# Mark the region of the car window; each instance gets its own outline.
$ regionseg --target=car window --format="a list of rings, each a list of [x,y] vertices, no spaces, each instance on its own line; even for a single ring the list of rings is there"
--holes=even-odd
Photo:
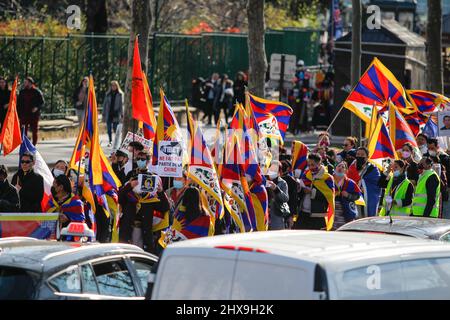
[[[25,300],[33,298],[35,295],[35,288],[37,281],[37,274],[35,274],[19,268],[0,267],[0,300]]]
[[[408,299],[450,299],[450,258],[433,258],[429,259],[411,260],[402,262],[403,273],[405,279],[404,284]]]
[[[49,283],[52,288],[56,291],[62,293],[68,293],[77,294],[81,293],[81,286],[80,277],[78,272],[78,268],[75,266],[67,270],[50,278]]]
[[[98,290],[96,281],[94,273],[90,264],[85,264],[80,267],[81,276],[82,280],[82,289],[83,293],[96,294],[98,294]]]
[[[401,266],[399,262],[393,262],[395,263],[375,264],[349,270],[337,274],[336,279],[337,290],[340,299],[402,299],[403,295],[402,288],[402,281]]]
[[[439,240],[447,242],[450,242],[450,232],[449,232],[445,234],[442,236],[441,236]]]
[[[136,258],[132,257],[130,259],[140,281],[141,286],[144,293],[146,292],[148,284],[148,275],[152,273],[152,269],[155,262],[150,260],[140,258]]]
[[[117,260],[94,264],[93,263],[93,267],[97,282],[99,291],[100,294],[105,295],[125,297],[132,297],[136,296],[136,293],[131,276],[126,266],[125,262],[122,258],[121,260]]]

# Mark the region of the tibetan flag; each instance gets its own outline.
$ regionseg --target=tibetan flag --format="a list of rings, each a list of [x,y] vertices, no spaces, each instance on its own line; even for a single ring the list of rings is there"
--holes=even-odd
[[[203,196],[202,199],[208,212],[211,216],[212,220],[218,219],[222,219],[223,215],[223,203],[219,181],[214,162],[201,130],[197,123],[193,123],[193,127],[192,140],[189,147],[190,147],[189,153],[190,157],[188,173],[188,177],[201,187]],[[188,118],[191,116],[188,112]]]
[[[227,194],[236,202],[238,210],[231,208],[227,205],[227,208],[236,224],[239,226],[240,232],[247,232],[256,231],[256,215],[252,197],[250,193],[250,189],[247,182],[244,169],[242,164],[243,162],[242,155],[236,134],[233,138],[234,145],[227,156],[227,161],[222,165],[221,175],[222,187],[226,194]]]
[[[99,142],[98,125],[97,105],[94,88],[94,82],[91,74],[89,83],[88,100],[87,108],[84,122],[79,133],[70,162],[70,167],[77,171],[81,160],[80,171],[88,177],[87,181],[92,192],[99,198],[111,190],[117,190],[122,185],[114,172],[108,160],[104,154]]]
[[[182,142],[182,133],[180,127],[173,111],[169,102],[162,89],[160,89],[160,105],[157,123],[156,135],[154,141],[153,160],[153,164],[156,165],[158,157],[158,145],[159,141],[175,141]]]
[[[430,113],[439,111],[443,110],[446,105],[450,104],[450,99],[440,94],[432,92],[421,90],[407,90],[407,93],[412,104],[416,109],[422,113]]]
[[[19,160],[25,152],[29,152],[35,155],[35,159],[34,172],[41,175],[43,177],[44,189],[44,195],[41,202],[41,207],[43,211],[51,196],[51,189],[54,179],[52,174],[45,161],[41,155],[25,134],[23,130],[23,136],[19,151]]]
[[[50,213],[56,213],[54,212],[62,213],[67,216],[68,219],[73,222],[85,222],[84,207],[83,203],[77,195],[73,195],[63,203],[61,205],[56,202],[51,196],[44,211]]]
[[[326,229],[328,231],[332,229],[334,221],[335,207],[335,186],[333,178],[328,172],[324,172],[323,176],[319,179],[313,179],[311,171],[308,170],[305,175],[303,179],[303,184],[312,186],[319,190],[328,202],[328,206],[327,213],[325,217]]]
[[[374,130],[379,116],[380,116],[378,108],[374,105],[371,111],[371,115],[370,122],[366,124],[365,136],[368,140],[370,138],[372,133]]]
[[[186,209],[184,205],[179,205],[174,215],[174,221],[172,225],[166,230],[161,233],[161,237],[158,242],[164,249],[168,245],[175,242],[192,239],[203,237],[212,236],[214,233],[214,227],[213,220],[210,216],[206,215],[200,216],[195,219],[191,221],[187,220],[186,215]]]
[[[438,128],[437,124],[433,121],[432,117],[430,117],[424,127],[422,131],[422,133],[426,134],[429,137],[437,137],[438,135]]]
[[[344,103],[344,107],[351,111],[368,124],[371,117],[371,111],[374,105],[381,107],[388,107],[389,98],[395,106],[404,114],[414,113],[414,109],[408,101],[406,97],[406,91],[390,70],[385,67],[378,58],[374,58],[373,62],[369,66]]]
[[[290,106],[281,102],[263,99],[249,94],[249,102],[262,135],[284,141],[285,136],[293,110]]]
[[[153,141],[155,137],[157,124],[154,112],[153,106],[153,102],[150,88],[149,87],[146,75],[143,72],[144,95],[145,93],[146,106],[148,114],[144,118],[148,118],[150,122],[148,122],[141,120],[143,128],[143,132],[145,139]]]
[[[16,149],[22,142],[21,132],[20,128],[20,124],[17,111],[17,97],[16,93],[17,89],[18,76],[16,76],[11,92],[7,111],[4,122],[3,122],[0,135],[0,142],[2,146],[4,157]]]
[[[418,111],[414,112],[415,113],[404,115],[405,122],[406,121],[407,122],[410,128],[414,135],[415,137],[420,131],[420,130],[425,124],[428,120],[428,117],[424,114]]]
[[[291,153],[292,157],[292,171],[299,169],[303,172],[305,169],[307,165],[307,161],[308,149],[306,145],[300,141],[293,141],[292,144],[292,149]]]
[[[56,240],[56,232],[58,223],[59,213],[55,212],[56,213],[0,213],[0,238],[13,237],[29,237],[39,239],[52,240]]]
[[[415,136],[410,127],[397,108],[391,103],[389,105],[389,134],[394,147],[396,151],[401,150],[405,143],[409,143],[415,148],[419,148],[416,141]]]
[[[389,134],[389,132],[384,123],[383,117],[378,117],[377,124],[371,137],[368,142],[369,158],[371,160],[385,159],[386,158],[397,159],[397,155]]]

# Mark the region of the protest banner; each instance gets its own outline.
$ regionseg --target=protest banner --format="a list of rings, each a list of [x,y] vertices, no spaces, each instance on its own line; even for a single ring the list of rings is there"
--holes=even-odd
[[[127,153],[128,151],[128,145],[132,142],[134,141],[142,143],[144,147],[144,151],[148,152],[151,156],[152,153],[153,143],[151,140],[146,139],[142,136],[137,134],[133,134],[132,132],[128,132],[126,136],[121,145],[120,150]]]
[[[182,172],[183,164],[182,166],[183,154],[183,150],[180,142],[176,141],[160,141],[158,145],[158,172],[159,176],[164,177],[182,177]]]

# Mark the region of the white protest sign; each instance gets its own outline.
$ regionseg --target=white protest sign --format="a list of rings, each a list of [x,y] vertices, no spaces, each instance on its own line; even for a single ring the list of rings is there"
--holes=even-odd
[[[182,177],[182,168],[183,150],[180,142],[176,141],[160,141],[158,145],[158,172],[159,176],[164,177]]]
[[[144,174],[139,174],[138,177],[138,191],[141,193],[149,193],[153,195],[156,195],[159,182],[159,181],[158,177],[154,175]]]
[[[134,141],[139,142],[144,146],[144,150],[150,154],[151,156],[153,149],[153,142],[150,140],[145,139],[143,136],[136,134],[131,133],[133,132],[128,132],[125,138],[122,143],[121,147],[120,148],[121,151],[128,152],[128,145],[132,142]]]

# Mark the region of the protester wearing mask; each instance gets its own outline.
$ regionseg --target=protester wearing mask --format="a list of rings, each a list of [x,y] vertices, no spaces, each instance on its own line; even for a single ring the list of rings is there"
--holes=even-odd
[[[67,171],[68,167],[68,165],[66,161],[62,160],[58,160],[55,164],[54,167],[51,172],[54,178],[55,178],[60,175],[65,175]]]
[[[292,216],[288,206],[289,196],[289,192],[287,182],[281,178],[281,167],[279,161],[272,161],[267,178],[266,185],[269,203],[269,230],[282,230],[286,228],[286,221],[291,227],[292,223]]]
[[[416,185],[419,176],[418,169],[418,163],[414,160],[415,158],[415,154],[413,146],[409,143],[405,143],[402,148],[401,154],[401,158],[406,162],[407,166],[406,172],[407,176],[407,177],[413,185]]]
[[[380,187],[385,188],[386,189],[381,210],[380,211],[380,216],[392,215],[393,216],[409,216],[411,213],[411,205],[414,191],[414,187],[413,185],[407,176],[407,163],[402,160],[395,160],[388,169],[382,176],[380,180]]]
[[[427,153],[428,149],[427,145],[428,141],[428,137],[426,134],[422,133],[418,134],[416,139],[418,146],[418,147],[422,156],[423,156]]]
[[[20,199],[20,212],[42,212],[41,202],[44,195],[44,184],[43,177],[39,174],[35,173],[33,168],[35,163],[35,159],[33,154],[29,152],[25,152],[21,157],[21,167],[12,179],[11,184],[15,186],[19,193]]]
[[[360,211],[359,217],[367,217],[376,216],[378,212],[378,207],[381,194],[381,189],[378,184],[380,179],[380,172],[377,167],[368,161],[369,155],[368,149],[364,147],[358,147],[356,154],[356,159],[349,168],[348,177],[356,182],[362,191],[364,196],[365,206],[359,207]]]
[[[342,161],[346,161],[349,166],[353,161],[354,160],[356,155],[357,139],[353,137],[348,137],[344,140],[343,149],[339,154],[338,152],[336,160],[338,164]]]
[[[140,142],[136,141],[133,141],[129,144],[128,149],[128,160],[124,168],[124,172],[127,176],[129,173],[137,168],[137,155],[144,150],[144,146]]]
[[[302,201],[300,214],[296,224],[296,229],[309,229],[318,230],[327,228],[325,219],[329,210],[334,212],[335,206],[334,202],[335,192],[335,186],[333,177],[328,173],[322,163],[322,159],[319,154],[315,153],[308,154],[308,169],[300,182],[304,195]]]
[[[147,168],[149,163],[150,157],[146,152],[143,151],[138,153],[136,160],[137,168],[127,184],[119,191],[119,202],[125,204],[128,208],[128,205],[134,206],[133,210],[136,215],[126,217],[127,223],[131,223],[131,226],[127,225],[126,228],[132,228],[131,241],[135,244],[143,247],[144,250],[151,253],[156,253],[155,248],[153,234],[153,219],[155,211],[163,213],[169,212],[170,206],[167,197],[163,189],[161,179],[157,176],[157,189],[155,193],[145,192],[140,191],[140,187],[138,184],[138,176],[141,174],[150,174]]]
[[[441,189],[442,199],[446,207],[449,199],[448,185],[447,183],[449,179],[448,174],[450,171],[450,157],[439,147],[439,143],[437,138],[429,138],[427,146],[428,150],[424,157],[429,157],[432,159],[436,157],[438,161],[432,165],[432,169],[434,169],[437,173],[441,183]]]
[[[411,208],[413,217],[414,216],[436,218],[439,216],[440,181],[438,176],[432,168],[432,160],[428,157],[423,157],[418,166],[420,175],[413,198]]]
[[[172,224],[173,220],[173,215],[181,202],[182,199],[185,191],[189,186],[189,184],[187,180],[187,172],[183,170],[183,176],[174,178],[172,182],[172,187],[168,189],[166,193],[168,197],[170,205],[170,224]]]
[[[45,212],[59,212],[60,228],[67,227],[69,223],[74,222],[85,222],[84,207],[83,203],[80,198],[72,193],[72,188],[71,183],[68,177],[64,175],[60,175],[55,178],[52,187],[52,195],[46,207]]]
[[[111,166],[118,179],[119,179],[123,186],[126,182],[125,165],[126,165],[128,161],[128,154],[120,150],[117,150],[114,155]]]
[[[10,184],[7,178],[8,176],[8,168],[4,165],[0,165],[0,212],[18,212],[20,208],[19,194],[14,186]]]
[[[335,215],[333,228],[336,229],[347,223],[356,219],[358,214],[357,209],[355,202],[362,196],[362,192],[355,182],[347,177],[348,166],[346,162],[343,161],[337,165],[333,176],[335,183],[336,187],[335,202]]]

